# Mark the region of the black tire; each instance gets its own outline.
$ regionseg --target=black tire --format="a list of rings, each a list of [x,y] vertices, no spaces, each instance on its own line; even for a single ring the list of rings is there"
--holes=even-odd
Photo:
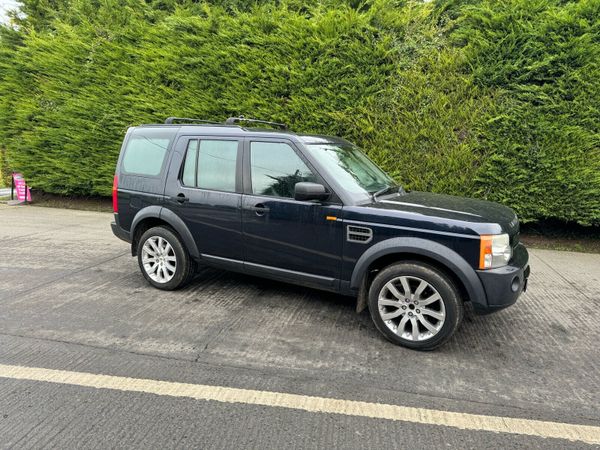
[[[137,248],[137,256],[140,269],[147,281],[153,286],[162,290],[176,290],[186,285],[194,276],[196,272],[196,264],[185,247],[178,235],[170,228],[163,226],[160,226],[151,228],[144,232],[140,238]],[[162,238],[168,243],[173,252],[169,251],[169,259],[175,258],[175,269],[171,277],[171,270],[168,274],[171,278],[162,282],[152,277],[146,269],[143,261],[144,247],[147,241],[156,238]],[[155,266],[151,265],[152,269]]]
[[[371,317],[376,327],[387,339],[395,344],[418,350],[432,350],[446,343],[453,335],[462,321],[464,313],[464,305],[457,288],[449,277],[434,267],[417,261],[398,262],[385,268],[374,279],[369,289],[368,303]],[[417,296],[422,280],[428,285]],[[410,293],[406,297],[404,283],[408,283]],[[436,330],[425,327],[424,320]],[[416,337],[413,333],[414,327],[413,323],[417,325]],[[399,297],[391,291],[398,285],[396,292]],[[379,296],[386,305],[380,305]],[[398,306],[392,304],[398,298]],[[390,319],[384,321],[382,314]],[[430,300],[436,298],[439,294],[439,300]],[[423,302],[432,302],[424,306]],[[391,317],[399,313],[398,317]],[[435,318],[429,314],[436,314]]]

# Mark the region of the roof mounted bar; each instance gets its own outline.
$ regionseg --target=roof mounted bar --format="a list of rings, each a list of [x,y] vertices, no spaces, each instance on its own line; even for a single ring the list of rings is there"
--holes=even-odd
[[[267,121],[255,119],[246,118],[243,116],[238,117],[229,117],[225,122],[226,125],[231,125],[240,122],[256,123],[269,125],[277,128],[284,129],[284,130],[288,128],[286,124],[282,123]]]
[[[165,120],[164,124],[174,124],[175,122],[194,123],[200,123],[217,124],[221,124],[218,122],[208,120],[189,118],[173,117],[169,117]]]

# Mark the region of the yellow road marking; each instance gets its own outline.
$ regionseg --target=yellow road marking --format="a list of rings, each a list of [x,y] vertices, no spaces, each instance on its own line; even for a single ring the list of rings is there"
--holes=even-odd
[[[327,413],[451,427],[464,430],[489,431],[547,438],[556,438],[595,444],[600,444],[600,427],[515,418],[482,415],[394,405],[255,390],[134,378],[68,371],[0,364],[0,378],[37,381],[129,392],[140,392],[173,397],[183,397],[201,400],[279,407],[321,413]]]

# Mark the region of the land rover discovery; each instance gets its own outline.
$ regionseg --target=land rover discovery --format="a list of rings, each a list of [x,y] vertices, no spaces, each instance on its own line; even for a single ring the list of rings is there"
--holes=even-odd
[[[356,297],[358,312],[367,306],[375,326],[390,342],[427,351],[441,345],[451,337],[462,321],[465,301],[471,303],[476,313],[489,313],[512,305],[526,288],[529,272],[527,249],[519,242],[519,221],[512,209],[492,202],[423,192],[407,192],[350,142],[338,137],[292,133],[282,124],[232,117],[222,124],[191,119],[168,118],[165,124],[134,126],[127,131],[116,168],[113,187],[114,235],[130,243],[132,255],[137,257],[142,274],[156,289],[175,290],[191,280],[199,264],[246,273]],[[256,128],[257,123],[271,128]]]

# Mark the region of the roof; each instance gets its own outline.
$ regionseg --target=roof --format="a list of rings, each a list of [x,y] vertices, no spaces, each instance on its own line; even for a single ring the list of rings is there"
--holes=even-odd
[[[349,142],[345,139],[340,137],[325,135],[301,134],[299,134],[298,137],[303,143],[308,144],[333,143],[348,144]]]
[[[165,128],[180,129],[181,134],[198,135],[216,135],[241,136],[248,135],[270,137],[279,135],[287,137],[294,137],[306,144],[314,144],[331,142],[342,143],[348,143],[345,139],[339,137],[313,134],[299,134],[289,130],[252,127],[245,127],[237,125],[215,124],[162,124],[143,124],[131,128]]]

